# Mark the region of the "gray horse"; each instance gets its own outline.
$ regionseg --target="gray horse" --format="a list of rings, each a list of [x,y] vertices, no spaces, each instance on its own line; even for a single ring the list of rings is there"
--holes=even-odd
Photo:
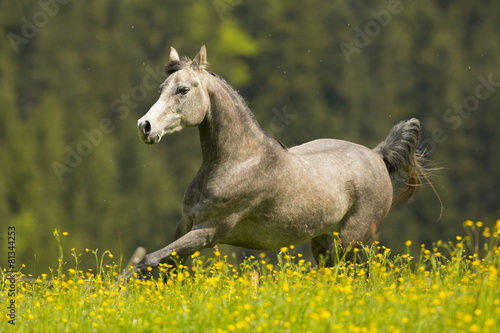
[[[198,126],[203,160],[200,168],[184,194],[182,218],[177,227],[174,242],[159,250],[147,255],[124,276],[128,279],[133,273],[142,272],[163,262],[172,263],[171,255],[174,251],[181,258],[207,247],[212,247],[219,243],[260,250],[274,250],[311,240],[314,257],[319,262],[323,256],[327,265],[334,265],[334,254],[337,246],[348,253],[361,242],[366,242],[390,210],[393,200],[392,176],[404,175],[407,187],[399,196],[401,202],[407,201],[422,186],[421,178],[426,178],[427,170],[421,166],[422,158],[417,152],[421,126],[417,119],[400,122],[392,128],[387,138],[374,149],[341,140],[321,139],[290,148],[285,147],[282,143],[262,130],[244,100],[224,79],[206,70],[207,54],[204,44],[195,59],[181,58],[172,47],[166,73],[170,76],[160,85],[160,98],[138,122],[140,139],[147,144],[157,144],[163,136],[190,127]]]

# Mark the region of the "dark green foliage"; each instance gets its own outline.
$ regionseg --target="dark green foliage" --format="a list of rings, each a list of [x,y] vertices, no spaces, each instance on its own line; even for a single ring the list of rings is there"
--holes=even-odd
[[[393,250],[403,249],[403,240],[411,239],[416,245],[459,234],[464,220],[482,220],[488,225],[500,218],[500,136],[498,132],[500,96],[500,26],[498,1],[449,2],[415,1],[240,1],[236,0],[198,1],[96,1],[21,0],[0,2],[0,214],[3,236],[10,224],[18,229],[17,262],[26,264],[26,274],[54,267],[57,248],[51,237],[54,228],[71,233],[76,242],[64,246],[117,251],[121,248],[126,261],[137,245],[145,246],[149,252],[172,242],[175,225],[179,219],[183,192],[200,165],[200,151],[196,128],[164,138],[159,146],[149,147],[138,140],[136,122],[156,100],[158,83],[166,77],[162,72],[172,46],[187,56],[194,56],[203,42],[207,45],[210,70],[225,78],[244,96],[262,127],[289,146],[322,137],[335,137],[375,147],[398,121],[415,117],[422,123],[422,139],[428,150],[429,157],[443,168],[434,179],[446,209],[438,222],[440,203],[429,186],[411,204],[393,210],[382,225],[380,239]]]

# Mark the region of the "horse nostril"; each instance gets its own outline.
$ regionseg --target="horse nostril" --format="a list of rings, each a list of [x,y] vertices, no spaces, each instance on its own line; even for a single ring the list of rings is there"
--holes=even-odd
[[[149,121],[145,121],[142,127],[142,132],[145,134],[149,134],[151,131],[151,125]]]

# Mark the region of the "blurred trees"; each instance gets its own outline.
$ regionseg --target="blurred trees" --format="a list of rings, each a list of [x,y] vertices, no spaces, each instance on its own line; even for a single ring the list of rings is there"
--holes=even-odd
[[[321,137],[341,138],[374,147],[398,120],[419,117],[430,158],[446,168],[438,173],[436,185],[446,208],[439,222],[439,202],[429,187],[412,204],[393,210],[381,227],[381,240],[396,251],[403,246],[402,239],[412,239],[414,244],[448,238],[461,232],[461,224],[465,219],[482,220],[488,225],[500,217],[498,186],[500,182],[499,164],[500,138],[498,131],[500,95],[500,41],[499,2],[489,0],[471,2],[349,1],[320,1],[276,2],[232,0],[198,1],[104,1],[23,0],[0,2],[0,101],[0,214],[4,236],[8,225],[15,225],[18,231],[17,254],[20,262],[28,265],[27,273],[56,266],[57,247],[51,236],[54,227],[67,232],[77,253],[88,247],[121,252],[127,257],[139,244],[153,251],[171,241],[179,215],[183,192],[201,162],[196,129],[192,129],[164,138],[159,146],[149,147],[138,141],[136,122],[157,99],[157,86],[165,77],[162,71],[172,45],[181,53],[193,57],[206,42],[211,69],[229,81],[246,98],[262,127],[290,146]],[[352,51],[347,56],[341,45]]]

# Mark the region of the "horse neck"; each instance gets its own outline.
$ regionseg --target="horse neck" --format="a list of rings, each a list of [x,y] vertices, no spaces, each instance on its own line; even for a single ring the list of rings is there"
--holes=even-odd
[[[200,136],[204,167],[211,167],[230,162],[236,163],[245,161],[265,153],[269,145],[269,138],[260,127],[248,108],[242,98],[225,83],[219,79],[214,77],[209,77],[211,82],[207,84],[207,88],[211,103],[208,111],[203,122],[199,126]]]

